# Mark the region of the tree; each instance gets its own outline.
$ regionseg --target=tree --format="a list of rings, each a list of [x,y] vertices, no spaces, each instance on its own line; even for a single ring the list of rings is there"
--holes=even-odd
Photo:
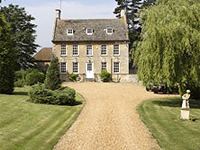
[[[14,43],[16,43],[14,47],[12,47],[16,50],[18,59],[17,61],[18,69],[22,68],[26,68],[33,65],[33,55],[36,51],[36,49],[38,45],[35,44],[35,39],[36,37],[35,32],[36,25],[31,22],[35,19],[32,16],[27,14],[24,8],[21,8],[17,5],[12,5],[11,3],[11,5],[3,7],[0,8],[0,13],[4,14],[5,17],[7,22],[9,22],[10,26],[10,29],[12,33],[12,38]]]
[[[180,95],[187,88],[191,89],[193,96],[200,96],[198,92],[200,92],[200,25],[200,0],[160,0],[156,5],[149,8],[144,11],[142,15],[143,21],[142,40],[136,50],[135,57],[135,61],[138,67],[138,76],[144,83],[146,85],[150,83],[158,84],[163,83],[169,86],[179,85],[180,91]]]
[[[6,94],[10,94],[13,92],[14,86],[14,82],[16,63],[16,52],[13,48],[15,44],[12,39],[10,27],[10,25],[6,20],[2,13],[0,12],[0,51],[0,93]]]
[[[59,65],[58,58],[53,57],[51,61],[50,65],[47,71],[45,82],[45,87],[48,89],[55,90],[59,88],[60,88],[61,81],[60,80],[59,69]]]

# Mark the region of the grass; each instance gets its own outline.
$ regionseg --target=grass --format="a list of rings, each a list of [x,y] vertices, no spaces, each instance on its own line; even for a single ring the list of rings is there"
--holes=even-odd
[[[0,149],[3,150],[47,150],[52,149],[54,145],[58,142],[59,139],[73,123],[81,111],[82,105],[72,106],[74,107],[66,106],[58,106],[50,105],[34,104],[26,101],[29,97],[27,96],[28,88],[17,88],[14,95],[4,95],[0,94]],[[77,100],[82,101],[82,97],[79,95],[77,95]]]
[[[161,148],[161,149],[168,150],[200,150],[200,101],[191,100],[190,103],[191,110],[190,113],[191,120],[187,121],[180,120],[180,114],[181,100],[177,98],[173,98],[171,99],[166,99],[150,100],[146,101],[139,106],[138,109],[140,116],[142,120],[146,125],[149,129],[150,131],[157,140]]]

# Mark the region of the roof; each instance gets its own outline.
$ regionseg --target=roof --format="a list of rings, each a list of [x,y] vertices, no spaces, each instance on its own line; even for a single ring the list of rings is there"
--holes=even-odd
[[[47,48],[42,48],[39,52],[34,55],[34,57],[36,60],[37,61],[51,61],[52,53],[52,48],[48,47],[50,48],[45,47]]]
[[[92,19],[72,20],[63,20],[57,19],[55,26],[54,36],[53,38],[53,42],[76,42],[83,41],[81,42],[94,41],[129,41],[127,25],[125,23],[123,19]],[[107,27],[111,27],[114,29],[114,33],[112,35],[108,35],[105,30]],[[94,30],[94,31],[93,35],[87,35],[86,32],[86,28],[90,28]],[[67,29],[73,29],[74,31],[74,35],[70,36],[67,35]]]

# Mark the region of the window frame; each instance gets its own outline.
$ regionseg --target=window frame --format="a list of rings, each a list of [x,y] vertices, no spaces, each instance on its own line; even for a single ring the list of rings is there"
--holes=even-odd
[[[60,62],[60,73],[63,74],[67,73],[67,63],[65,62]],[[65,64],[65,69],[62,65],[62,64]],[[63,69],[63,67],[64,68],[64,72]]]
[[[113,65],[113,73],[115,74],[119,74],[120,72],[120,62],[114,62]],[[115,64],[118,63],[118,71],[117,72],[115,71],[116,67]]]
[[[113,47],[113,55],[115,56],[119,56],[120,54],[120,44],[114,44]],[[116,49],[115,48],[116,45],[118,45],[118,54],[115,53]]]
[[[93,45],[92,44],[88,44],[87,46],[86,44],[86,55],[89,56],[93,56]],[[88,50],[91,50],[91,54],[88,53]],[[88,46],[91,46],[91,49],[88,49]]]
[[[108,35],[112,35],[114,33],[114,29],[112,27],[108,27],[106,28],[106,32]],[[113,32],[109,32],[109,30],[111,31]]]
[[[72,47],[72,56],[76,57],[79,56],[79,45],[77,44],[73,44]],[[77,46],[77,47],[76,51],[77,49],[77,54],[74,54],[74,49],[75,51],[74,47]]]
[[[106,44],[102,44],[101,46],[101,55],[105,56],[106,54],[107,56],[107,46]],[[104,50],[105,50],[105,51],[106,53],[104,55],[102,52]],[[103,50],[103,46],[105,46],[105,49],[104,48]]]
[[[101,71],[106,70],[107,72],[107,62],[101,62]],[[103,66],[104,63],[105,66]]]
[[[86,28],[86,34],[89,35],[93,35],[94,31],[92,28]],[[92,32],[87,32],[90,31]]]
[[[70,29],[67,29],[67,35],[70,36],[74,35],[74,30],[72,28],[68,28]],[[69,32],[70,31],[72,32]]]
[[[61,44],[61,48],[60,53],[61,56],[67,56],[67,45],[65,44]],[[65,52],[66,53],[63,53],[63,49]]]
[[[77,62],[73,62],[72,65],[72,71],[74,74],[78,74],[79,72],[79,63]],[[77,70],[76,72],[74,69],[74,64],[78,64],[77,65],[76,67],[78,68],[76,68]]]

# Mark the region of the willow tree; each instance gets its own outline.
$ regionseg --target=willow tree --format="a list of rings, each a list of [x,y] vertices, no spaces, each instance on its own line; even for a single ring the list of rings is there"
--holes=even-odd
[[[155,5],[143,11],[142,16],[143,20],[142,39],[138,47],[134,56],[136,63],[138,67],[138,75],[145,85],[150,83],[159,84],[165,84],[168,86],[174,86],[176,83],[180,88],[180,93],[187,88],[191,88],[193,95],[200,96],[197,92],[200,92],[200,14],[200,0],[160,0]]]

